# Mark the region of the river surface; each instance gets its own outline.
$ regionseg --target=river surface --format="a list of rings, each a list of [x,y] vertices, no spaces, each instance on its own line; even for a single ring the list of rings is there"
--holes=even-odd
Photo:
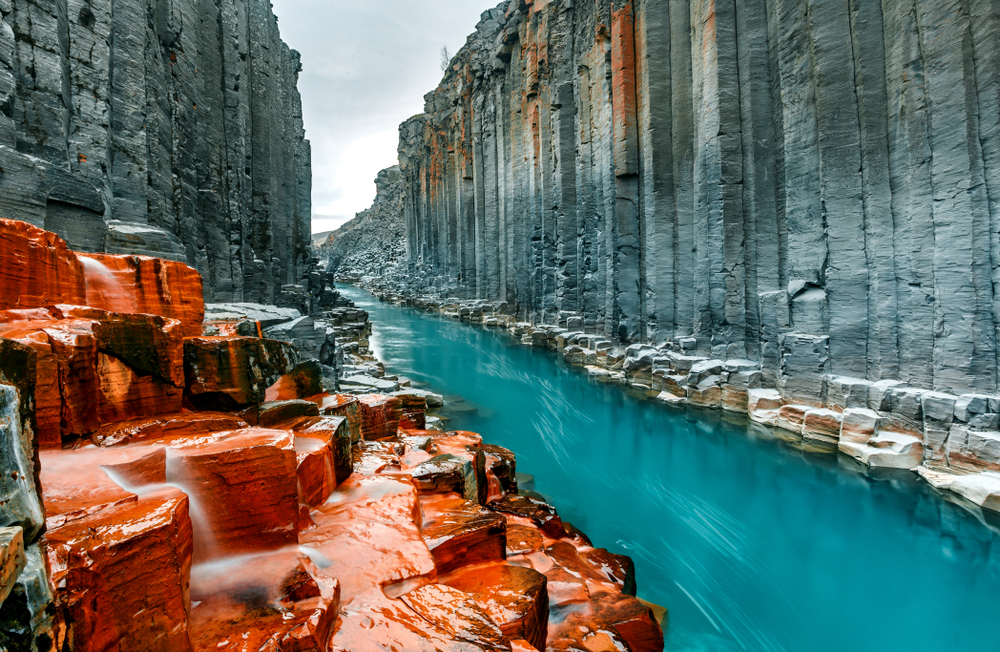
[[[447,397],[463,397],[447,411],[449,429],[469,429],[517,453],[518,472],[533,475],[533,489],[553,500],[563,518],[584,530],[598,546],[629,555],[636,561],[639,596],[669,608],[666,649],[682,651],[927,652],[973,651],[1000,652],[1000,537],[997,524],[945,500],[910,472],[892,472],[873,477],[838,455],[808,452],[764,429],[714,411],[681,410],[631,396],[617,386],[603,385],[564,365],[556,354],[517,345],[508,335],[380,302],[357,288],[339,288],[370,314],[375,327],[371,347],[390,373],[402,374]]]

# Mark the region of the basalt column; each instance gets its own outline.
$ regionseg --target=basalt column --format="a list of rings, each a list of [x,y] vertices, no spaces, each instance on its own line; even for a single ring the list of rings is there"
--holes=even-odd
[[[405,181],[408,255],[417,289],[505,303],[507,312],[540,323],[573,323],[623,342],[677,342],[683,350],[716,357],[758,359],[771,383],[803,371],[898,381],[933,389],[994,392],[997,384],[1000,159],[996,155],[1000,85],[1000,11],[994,2],[936,0],[597,0],[582,2],[504,2],[486,13],[419,115],[401,127],[400,160]]]

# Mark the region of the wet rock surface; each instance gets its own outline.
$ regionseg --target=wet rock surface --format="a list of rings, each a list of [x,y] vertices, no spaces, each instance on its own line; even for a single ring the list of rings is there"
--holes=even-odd
[[[0,343],[9,354],[0,365],[0,459],[5,522],[0,523],[0,646],[18,650],[308,651],[347,650],[543,650],[572,634],[570,627],[604,631],[637,652],[661,649],[643,624],[653,616],[631,602],[635,579],[626,560],[593,548],[585,536],[559,520],[555,509],[538,495],[517,495],[514,453],[485,443],[477,432],[424,430],[428,402],[442,400],[429,392],[330,394],[317,389],[315,372],[301,366],[293,332],[303,323],[281,309],[213,319],[195,330],[192,319],[202,311],[195,272],[175,262],[126,260],[116,292],[77,296],[85,305],[67,305],[57,283],[29,303],[0,304]],[[383,379],[385,372],[367,351],[366,314],[344,305],[341,337],[346,361]],[[62,261],[82,260],[55,240],[21,228],[5,231],[35,242],[49,242]],[[178,293],[156,290],[151,300],[141,295],[147,267]],[[286,323],[292,342],[268,339]],[[547,578],[558,567],[569,590]],[[276,312],[280,319],[264,330],[260,318]],[[572,610],[573,620],[549,616]]]

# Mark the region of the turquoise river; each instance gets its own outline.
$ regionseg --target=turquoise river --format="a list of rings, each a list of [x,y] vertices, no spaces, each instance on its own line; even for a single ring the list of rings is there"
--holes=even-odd
[[[517,454],[519,472],[533,475],[532,488],[552,500],[563,517],[586,532],[598,546],[629,555],[636,561],[639,596],[668,608],[667,651],[905,652],[1000,651],[1000,520],[950,503],[907,471],[871,475],[836,454],[808,452],[768,430],[716,411],[680,410],[629,395],[619,387],[600,384],[562,363],[556,354],[520,346],[509,335],[382,303],[357,288],[340,287],[374,321],[373,349],[390,373],[405,375],[418,385],[456,399],[445,411],[449,429],[470,429]]]

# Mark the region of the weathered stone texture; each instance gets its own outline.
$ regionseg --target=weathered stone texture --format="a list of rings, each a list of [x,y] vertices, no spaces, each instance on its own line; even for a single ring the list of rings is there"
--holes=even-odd
[[[570,320],[619,341],[682,342],[684,350],[722,359],[750,357],[761,362],[767,384],[804,383],[792,393],[810,394],[808,375],[831,374],[957,392],[998,390],[998,298],[1000,161],[997,157],[1000,21],[995,3],[919,0],[829,2],[825,0],[624,0],[506,2],[486,13],[434,92],[427,95],[425,112],[399,128],[410,289],[501,304],[520,321],[566,326]],[[803,358],[803,342],[822,344],[814,359]]]
[[[313,264],[310,246],[310,148],[304,137],[300,97],[296,89],[300,56],[281,41],[276,21],[267,0],[13,0],[0,6],[0,215],[54,231],[77,251],[148,255],[186,262],[203,275],[207,300],[275,303],[285,285],[307,285]]]

